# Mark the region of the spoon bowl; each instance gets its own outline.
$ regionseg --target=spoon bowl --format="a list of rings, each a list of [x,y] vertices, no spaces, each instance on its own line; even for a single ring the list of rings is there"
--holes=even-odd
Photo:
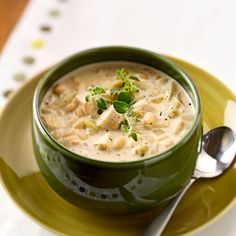
[[[236,140],[233,131],[229,127],[223,126],[211,130],[203,136],[203,140],[202,144],[203,148],[197,160],[197,161],[194,173],[193,178],[209,178],[216,177],[220,175],[230,166],[234,159],[236,151]]]

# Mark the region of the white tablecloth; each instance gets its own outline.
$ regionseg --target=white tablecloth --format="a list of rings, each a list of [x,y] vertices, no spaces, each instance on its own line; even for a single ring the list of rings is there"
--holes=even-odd
[[[141,47],[181,58],[200,66],[216,76],[236,93],[236,29],[235,25],[236,19],[236,2],[232,0],[177,0],[98,0],[50,0],[31,0],[24,14],[7,43],[0,57],[0,105],[4,105],[6,100],[3,95],[12,90],[16,90],[21,84],[23,80],[29,78],[43,69],[70,54],[86,48],[107,45],[124,45]],[[32,236],[53,235],[34,223],[16,208],[4,191],[0,187],[0,236],[15,236],[28,235]],[[236,227],[234,223],[236,216],[236,205],[213,224],[192,235],[199,235],[231,236],[236,235]],[[5,23],[0,21],[0,25]]]

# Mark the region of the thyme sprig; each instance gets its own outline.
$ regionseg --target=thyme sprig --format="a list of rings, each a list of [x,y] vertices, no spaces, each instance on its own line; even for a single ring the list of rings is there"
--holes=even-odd
[[[122,87],[120,88],[112,88],[111,87],[110,92],[112,99],[112,104],[115,110],[119,113],[124,115],[125,119],[121,124],[120,127],[121,131],[127,133],[129,137],[133,138],[136,142],[138,138],[137,134],[133,129],[132,125],[130,121],[130,116],[131,118],[133,111],[132,113],[133,108],[132,106],[135,102],[135,94],[139,92],[139,89],[134,85],[132,81],[139,81],[138,77],[134,75],[129,75],[127,71],[123,68],[119,68],[121,69],[117,69],[116,73],[117,75],[117,79],[122,81]],[[99,95],[106,93],[106,91],[103,87],[99,86],[93,86],[88,88],[88,90],[89,94],[85,97],[85,99],[88,103],[92,97],[96,97],[96,104],[99,110],[98,109],[100,115],[104,110],[108,109],[107,108],[107,102]]]

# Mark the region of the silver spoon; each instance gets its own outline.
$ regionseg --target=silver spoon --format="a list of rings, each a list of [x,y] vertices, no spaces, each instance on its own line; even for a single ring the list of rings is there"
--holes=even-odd
[[[193,183],[199,178],[211,178],[216,177],[220,175],[230,166],[234,159],[236,151],[236,139],[234,135],[232,130],[227,127],[223,126],[211,130],[203,136],[202,146],[202,150],[197,159],[196,166],[192,177],[189,182],[179,194],[172,200],[168,204],[161,212],[145,229],[141,235],[144,236],[160,236],[164,230],[176,208],[178,204],[186,192]]]

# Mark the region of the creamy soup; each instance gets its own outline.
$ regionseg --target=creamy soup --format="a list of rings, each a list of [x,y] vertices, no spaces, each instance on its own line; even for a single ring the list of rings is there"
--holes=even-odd
[[[41,118],[49,133],[60,143],[73,152],[85,157],[98,160],[116,162],[132,161],[150,157],[164,152],[180,141],[192,125],[194,116],[194,107],[189,96],[180,84],[166,74],[151,67],[136,63],[126,62],[104,62],[84,66],[68,74],[55,83],[49,90],[43,98],[40,109]]]

